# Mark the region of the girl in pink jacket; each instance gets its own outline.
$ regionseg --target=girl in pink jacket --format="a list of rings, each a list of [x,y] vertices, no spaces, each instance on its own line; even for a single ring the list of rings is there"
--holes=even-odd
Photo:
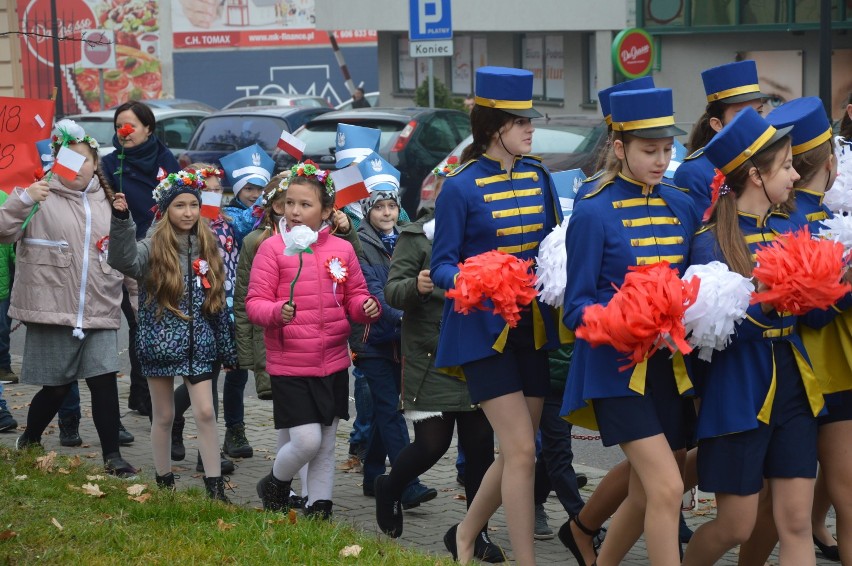
[[[274,421],[278,434],[278,449],[271,473],[258,482],[257,491],[266,510],[287,511],[292,477],[308,463],[306,514],[328,519],[331,514],[334,465],[334,442],[339,418],[348,419],[348,370],[350,362],[347,346],[350,325],[347,318],[366,325],[380,316],[379,304],[369,293],[354,250],[348,242],[331,235],[329,225],[334,203],[334,185],[327,172],[307,161],[293,166],[285,200],[285,214],[280,223],[280,235],[265,240],[258,249],[252,267],[246,302],[247,316],[252,323],[265,328],[264,340],[267,351],[267,368],[272,384]]]

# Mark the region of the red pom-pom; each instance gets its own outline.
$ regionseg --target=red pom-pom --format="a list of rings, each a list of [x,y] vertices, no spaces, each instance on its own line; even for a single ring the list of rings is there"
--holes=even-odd
[[[700,283],[697,276],[685,282],[679,277],[679,273],[665,261],[651,265],[630,267],[622,286],[606,306],[595,304],[585,308],[582,325],[576,330],[576,336],[588,341],[593,346],[608,345],[620,352],[628,355],[628,363],[619,369],[626,370],[648,358],[664,343],[672,349],[687,354],[693,349],[686,341],[683,320],[684,311],[696,300]]]
[[[753,273],[754,277],[769,289],[752,294],[751,304],[769,303],[780,312],[789,312],[795,315],[802,315],[813,309],[827,309],[850,291],[850,284],[840,282],[846,266],[843,244],[829,240],[812,238],[809,230],[807,226],[799,230],[779,236],[770,244],[760,247],[757,252],[757,265]]]
[[[487,298],[492,302],[494,314],[501,316],[511,327],[515,327],[520,317],[520,308],[530,304],[537,294],[534,285],[537,277],[531,272],[532,260],[521,260],[505,252],[491,251],[467,259],[463,264],[459,264],[459,271],[454,288],[446,292],[446,297],[454,300],[454,309],[466,315],[475,309],[488,310],[484,303]]]

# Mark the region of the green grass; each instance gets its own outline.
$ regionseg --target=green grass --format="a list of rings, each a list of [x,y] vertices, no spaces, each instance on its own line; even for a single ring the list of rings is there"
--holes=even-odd
[[[87,566],[125,564],[253,564],[322,565],[326,564],[391,565],[442,565],[450,562],[404,548],[391,541],[360,532],[346,525],[306,519],[299,512],[293,525],[288,516],[212,502],[199,490],[172,492],[158,490],[153,482],[120,480],[112,477],[90,481],[86,475],[103,475],[102,469],[85,464],[74,467],[75,462],[65,456],[57,456],[51,472],[42,471],[37,465],[38,452],[18,452],[0,446],[0,564],[83,564]],[[126,489],[136,483],[147,483],[150,498],[141,503],[130,499]],[[106,495],[99,498],[88,495],[78,488],[87,483],[97,484]],[[351,545],[360,545],[362,549],[358,557],[339,557],[340,550]]]

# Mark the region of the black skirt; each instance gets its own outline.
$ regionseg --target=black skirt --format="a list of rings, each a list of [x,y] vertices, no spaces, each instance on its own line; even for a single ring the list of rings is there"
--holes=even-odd
[[[348,370],[342,370],[328,376],[320,377],[311,377],[271,376],[274,424],[276,429],[285,429],[307,424],[318,423],[329,427],[335,418],[349,420],[349,375]]]

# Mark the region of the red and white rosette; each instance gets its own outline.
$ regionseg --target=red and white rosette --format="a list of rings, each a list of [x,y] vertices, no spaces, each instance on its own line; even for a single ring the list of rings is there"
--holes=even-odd
[[[99,253],[99,261],[102,263],[108,259],[108,250],[110,237],[107,235],[99,239],[96,243],[96,247]]]
[[[345,262],[340,258],[335,256],[325,260],[326,268],[333,282],[333,292],[335,296],[335,300],[337,300],[337,285],[342,284],[347,280],[349,272]],[[339,301],[337,306],[340,306]]]
[[[193,269],[196,275],[196,285],[205,289],[210,289],[211,285],[207,277],[207,274],[209,270],[209,265],[207,261],[200,258],[197,258],[193,263]]]

